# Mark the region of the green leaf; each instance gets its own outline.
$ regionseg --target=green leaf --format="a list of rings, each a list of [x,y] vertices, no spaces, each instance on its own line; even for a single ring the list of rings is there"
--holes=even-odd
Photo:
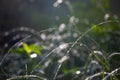
[[[64,74],[69,74],[70,73],[74,74],[78,69],[79,68],[74,68],[69,70],[64,68],[63,71]]]
[[[26,52],[28,55],[29,55],[32,51],[26,43],[23,43],[23,48]]]
[[[14,53],[21,54],[29,56],[33,53],[37,54],[38,55],[42,54],[41,53],[41,49],[42,51],[43,47],[39,45],[31,44],[29,45],[25,43],[23,43],[21,47],[16,49],[12,49],[11,52]]]
[[[32,44],[28,47],[32,50],[31,51],[36,53],[37,54],[41,54],[41,50],[43,49],[42,46],[37,46],[33,44]]]
[[[11,52],[17,54],[25,54],[25,50],[23,48],[19,48],[17,49],[12,49]]]

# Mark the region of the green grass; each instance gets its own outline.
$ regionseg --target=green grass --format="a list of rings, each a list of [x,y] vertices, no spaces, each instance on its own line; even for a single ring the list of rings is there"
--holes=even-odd
[[[111,25],[111,23],[115,23],[119,24],[120,22],[119,20],[108,20],[101,22],[97,24],[94,23],[92,26],[90,24],[86,31],[79,30],[79,27],[76,22],[77,18],[74,16],[75,14],[74,10],[70,3],[66,0],[64,3],[67,5],[70,12],[68,23],[61,23],[60,25],[54,26],[57,28],[49,28],[45,30],[43,30],[39,32],[35,30],[29,29],[27,31],[23,31],[25,30],[24,26],[23,29],[19,28],[10,31],[8,31],[9,35],[19,32],[21,36],[24,32],[25,34],[29,33],[27,36],[23,37],[18,41],[11,46],[7,51],[6,48],[2,48],[0,52],[2,53],[6,52],[4,56],[3,54],[1,61],[0,59],[0,79],[7,80],[119,80],[120,78],[120,68],[119,70],[120,65],[119,63],[120,57],[120,53],[115,53],[113,52],[109,53],[109,45],[112,45],[106,42],[113,42],[110,40],[113,36],[109,33],[112,32],[114,33],[114,30],[117,30],[114,25]],[[31,56],[32,54],[36,54],[36,56],[32,57]]]

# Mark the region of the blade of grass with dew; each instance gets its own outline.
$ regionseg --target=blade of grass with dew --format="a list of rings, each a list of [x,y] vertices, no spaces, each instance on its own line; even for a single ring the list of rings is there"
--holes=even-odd
[[[59,45],[58,47],[57,47],[51,51],[39,62],[38,63],[32,70],[30,73],[31,75],[37,67],[49,57],[54,51],[60,47]],[[68,43],[69,44],[70,44],[72,43]],[[67,44],[66,42],[66,46]]]
[[[55,80],[60,68],[62,64],[63,63],[58,63],[57,66],[56,66],[54,71],[50,79],[51,80]]]
[[[42,80],[48,80],[44,78],[36,75],[24,75],[22,76],[17,76],[6,79],[9,80],[13,80],[17,79],[30,78],[36,78]]]
[[[11,47],[7,52],[5,55],[6,56],[3,56],[2,60],[0,62],[0,66],[1,66],[3,62],[9,54],[12,49],[13,48],[21,42],[33,36],[31,35],[29,35],[19,41],[17,42],[12,46]],[[50,29],[46,29],[39,32],[39,33],[37,32],[37,34],[41,34],[40,33],[44,32],[51,30],[54,30],[58,28],[48,28]]]
[[[104,72],[100,72],[98,73],[97,73],[93,75],[86,78],[85,80],[90,80],[95,77],[99,76],[103,74],[109,74],[106,72],[102,73]]]
[[[60,69],[64,61],[68,60],[70,58],[67,56],[63,56],[62,58],[58,60],[58,64],[57,65],[51,78],[51,80],[55,80]]]
[[[13,45],[8,51],[5,55],[0,62],[0,66],[1,66],[3,62],[9,54],[13,47],[14,47],[24,40],[32,36],[30,35],[22,39]]]
[[[114,75],[115,73],[116,75],[116,71],[117,73],[119,69],[120,71],[120,68],[118,68],[112,71],[106,76],[101,80],[107,80],[109,77]]]
[[[26,63],[25,65],[26,75],[28,75],[28,67]],[[28,76],[26,79],[28,80]]]
[[[56,48],[51,51],[39,62],[38,63],[32,70],[30,73],[31,75],[37,67],[43,62],[47,59],[45,58],[48,58],[57,48],[58,50],[58,47]]]
[[[69,54],[72,48],[77,44],[80,39],[81,39],[88,33],[93,29],[99,25],[99,26],[105,24],[106,23],[110,23],[116,21],[114,22],[118,22],[120,21],[112,20],[108,20],[110,21],[106,21],[96,24],[98,25],[95,25],[89,29],[84,33],[76,39],[69,49],[67,51],[64,56],[67,54]],[[107,66],[106,65],[106,67],[107,67]]]

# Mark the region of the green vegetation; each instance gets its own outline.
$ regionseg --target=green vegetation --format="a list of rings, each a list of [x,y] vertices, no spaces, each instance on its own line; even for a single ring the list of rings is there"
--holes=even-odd
[[[0,59],[0,80],[55,80],[119,80],[120,78],[120,62],[119,64],[120,58],[120,48],[119,43],[120,35],[119,30],[120,32],[120,24],[119,19],[120,18],[116,19],[108,13],[109,7],[108,3],[110,2],[107,0],[106,1],[102,0],[84,0],[80,2],[77,0],[70,3],[70,1],[66,0],[60,0],[61,2],[58,0],[53,4],[54,8],[57,8],[58,13],[57,20],[54,21],[57,23],[52,24],[52,28],[47,28],[46,30],[42,30],[39,32],[36,30],[30,29],[25,27],[19,28],[9,31],[8,30],[9,35],[13,34],[14,32],[17,33],[25,33],[25,36],[22,36],[22,38],[16,42],[11,46],[10,46],[8,50],[6,49],[4,45],[3,48],[0,48],[0,53],[5,55],[1,55]],[[34,17],[41,16],[36,13],[37,15],[30,17],[36,18]],[[66,12],[62,14],[62,10]]]

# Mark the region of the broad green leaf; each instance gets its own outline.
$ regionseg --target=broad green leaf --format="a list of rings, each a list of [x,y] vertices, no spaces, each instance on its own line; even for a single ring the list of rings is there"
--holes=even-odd
[[[41,54],[41,49],[42,51],[43,47],[39,45],[38,46],[34,44],[31,44],[29,45],[25,43],[24,44],[23,42],[22,47],[16,49],[12,49],[11,52],[25,55],[30,56],[32,54],[30,53],[35,53],[39,55]]]
[[[23,47],[27,54],[29,55],[32,51],[26,43],[23,43]]]
[[[37,46],[33,44],[32,44],[28,47],[33,51],[31,52],[35,52],[37,54],[41,54],[41,50],[43,49],[42,46]]]
[[[26,53],[24,49],[23,48],[20,48],[16,49],[12,49],[11,52],[17,54],[25,54]]]

